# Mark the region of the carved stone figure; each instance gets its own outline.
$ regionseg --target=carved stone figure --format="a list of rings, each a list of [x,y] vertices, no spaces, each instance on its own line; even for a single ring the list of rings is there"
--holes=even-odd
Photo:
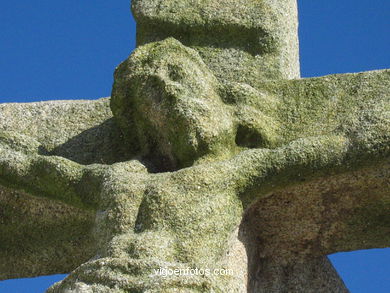
[[[181,0],[132,0],[132,7],[137,23],[137,49],[116,69],[112,97],[95,101],[49,102],[26,104],[0,104],[0,275],[2,279],[71,272],[67,278],[51,287],[49,292],[348,292],[325,255],[340,251],[386,247],[390,245],[390,164],[390,71],[386,70],[303,79],[299,78],[296,1],[249,0]]]

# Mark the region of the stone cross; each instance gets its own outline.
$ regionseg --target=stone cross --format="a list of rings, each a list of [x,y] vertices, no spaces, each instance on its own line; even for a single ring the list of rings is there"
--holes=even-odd
[[[132,7],[137,23],[137,49],[116,70],[111,100],[0,104],[0,279],[70,272],[68,277],[51,287],[50,292],[348,292],[325,255],[341,251],[386,247],[390,245],[390,164],[390,71],[386,70],[303,79],[299,78],[296,0],[132,0]]]

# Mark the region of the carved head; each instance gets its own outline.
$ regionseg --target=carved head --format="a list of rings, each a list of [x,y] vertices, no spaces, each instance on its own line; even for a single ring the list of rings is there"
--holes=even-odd
[[[186,47],[172,37],[161,42],[151,43],[139,48],[123,63],[116,70],[114,86],[111,99],[111,108],[124,133],[130,139],[139,143],[139,151],[145,156],[153,160],[164,160],[157,163],[159,169],[175,169],[190,166],[198,159],[207,155],[219,155],[229,152],[234,145],[234,122],[231,114],[222,101],[218,94],[218,82],[199,56],[196,51]]]

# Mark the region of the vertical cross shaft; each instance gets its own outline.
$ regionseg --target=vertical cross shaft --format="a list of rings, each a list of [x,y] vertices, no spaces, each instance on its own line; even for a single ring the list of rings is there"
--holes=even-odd
[[[185,0],[181,1],[167,0],[132,0],[132,10],[137,22],[137,46],[150,42],[159,41],[172,36],[186,46],[196,49],[204,61],[219,79],[246,83],[255,87],[259,80],[276,79],[294,79],[300,77],[299,68],[299,58],[297,4],[295,0],[276,1],[272,0]]]

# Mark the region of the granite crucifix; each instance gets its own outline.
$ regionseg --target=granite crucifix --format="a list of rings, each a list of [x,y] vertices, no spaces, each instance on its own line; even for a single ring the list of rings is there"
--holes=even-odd
[[[270,0],[132,0],[132,9],[137,22],[137,49],[116,69],[112,97],[95,101],[71,101],[0,105],[0,278],[4,279],[58,273],[70,273],[68,277],[51,287],[49,292],[348,292],[325,255],[335,252],[390,246],[390,97],[390,70],[300,79],[297,31],[297,9],[295,0],[274,1]]]

